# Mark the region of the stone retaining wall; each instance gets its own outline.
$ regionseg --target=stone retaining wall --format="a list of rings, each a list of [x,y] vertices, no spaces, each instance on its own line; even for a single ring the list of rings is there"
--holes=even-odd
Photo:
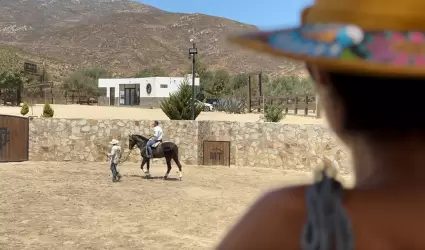
[[[339,163],[341,167],[341,174],[348,174],[348,154],[332,136],[326,127],[319,125],[288,125],[277,123],[267,123],[215,121],[161,121],[165,135],[164,140],[174,141],[179,147],[180,158],[182,163],[188,165],[203,163],[203,140],[211,140],[230,141],[231,155],[230,164],[238,166],[276,168],[309,171],[320,163],[321,159],[325,156]],[[153,121],[117,120],[57,119],[33,118],[30,122],[30,160],[37,161],[106,161],[105,153],[109,151],[108,142],[113,138],[119,139],[124,150],[123,158],[128,155],[128,135],[134,133],[145,135],[152,133],[150,125]],[[128,161],[140,162],[140,153],[136,147],[129,155]]]

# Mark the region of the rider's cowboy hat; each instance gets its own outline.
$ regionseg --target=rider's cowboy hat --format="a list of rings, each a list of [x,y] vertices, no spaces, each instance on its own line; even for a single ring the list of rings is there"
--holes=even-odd
[[[110,142],[110,144],[115,145],[119,143],[119,141],[115,139],[112,139]]]
[[[302,14],[303,25],[297,28],[253,33],[240,36],[233,36],[228,38],[233,42],[258,51],[305,61],[309,64],[321,66],[334,71],[355,71],[374,74],[414,76],[425,77],[425,0],[405,0],[401,2],[384,0],[316,0],[312,6],[305,9]]]

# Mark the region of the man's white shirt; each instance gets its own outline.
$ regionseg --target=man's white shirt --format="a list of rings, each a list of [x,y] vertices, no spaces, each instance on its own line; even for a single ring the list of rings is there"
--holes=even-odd
[[[163,135],[163,131],[161,127],[160,126],[156,126],[155,128],[154,126],[154,139],[157,140],[162,140]]]
[[[118,164],[120,160],[121,156],[121,147],[118,145],[113,145],[111,149],[111,153],[109,154],[111,163]]]

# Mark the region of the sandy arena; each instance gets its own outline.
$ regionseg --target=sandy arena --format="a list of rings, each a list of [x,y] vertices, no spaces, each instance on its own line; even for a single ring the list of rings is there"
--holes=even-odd
[[[51,105],[55,112],[54,117],[59,118],[80,118],[103,119],[128,119],[151,120],[169,120],[169,118],[163,113],[161,109],[145,109],[134,107],[122,107],[100,106],[74,105]],[[231,121],[248,122],[256,122],[260,121],[260,114],[227,114],[223,112],[203,112],[198,116],[197,120]],[[325,122],[321,119],[316,119],[313,115],[315,114],[310,114],[311,116],[306,117],[302,116],[288,115],[280,123],[295,124],[321,124]],[[0,106],[0,114],[16,115],[20,115],[20,107],[12,107]],[[42,113],[42,109],[43,105],[37,105],[33,107],[33,114],[39,117]],[[31,115],[31,108],[30,111],[28,115]]]
[[[1,187],[0,198],[0,249],[100,249],[145,249],[149,250],[182,249],[212,249],[228,229],[248,207],[251,203],[267,190],[281,186],[306,183],[312,179],[310,173],[290,172],[274,169],[264,169],[191,166],[183,166],[183,181],[166,181],[158,179],[147,180],[141,178],[142,174],[138,164],[124,163],[120,168],[123,178],[121,183],[112,183],[108,163],[33,162],[0,164]],[[127,119],[152,120],[169,120],[160,109],[143,109],[131,107],[109,107],[74,105],[52,105],[56,118]],[[256,122],[260,120],[260,114],[231,115],[220,112],[202,112],[197,120],[210,120]],[[323,120],[310,117],[288,115],[281,123],[322,124]],[[163,176],[166,169],[162,164],[154,164],[151,168],[152,176]],[[20,107],[4,107],[0,108],[0,114],[20,115]],[[42,105],[38,105],[33,108],[34,115],[39,117],[42,112]],[[176,177],[174,164],[171,177]]]
[[[266,190],[280,186],[308,182],[311,178],[310,174],[269,169],[260,169],[216,167],[184,166],[184,176],[182,181],[166,181],[159,179],[146,180],[141,178],[142,174],[140,168],[135,164],[126,163],[119,167],[124,179],[119,183],[112,183],[108,163],[83,164],[50,162],[0,163],[1,182],[0,205],[0,249],[126,249],[159,249],[212,249],[223,234],[258,196]],[[151,169],[153,177],[163,175],[166,167],[156,163]],[[171,177],[176,177],[174,168]]]

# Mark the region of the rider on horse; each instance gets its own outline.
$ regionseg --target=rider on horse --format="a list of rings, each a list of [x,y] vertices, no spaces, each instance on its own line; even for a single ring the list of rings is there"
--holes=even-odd
[[[147,157],[149,158],[153,158],[152,147],[155,143],[162,141],[163,134],[163,130],[162,129],[159,125],[159,123],[158,121],[154,121],[152,125],[154,129],[154,133],[152,138],[148,141],[146,145],[147,151]]]

